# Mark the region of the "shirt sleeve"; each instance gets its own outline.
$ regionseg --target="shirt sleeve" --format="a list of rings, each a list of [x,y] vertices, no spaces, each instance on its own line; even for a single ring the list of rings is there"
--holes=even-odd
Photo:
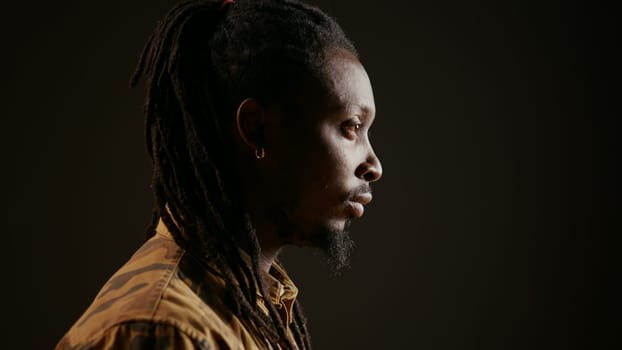
[[[216,350],[221,349],[205,341],[200,341],[193,339],[173,325],[155,323],[143,321],[137,321],[119,324],[109,329],[100,336],[87,344],[75,344],[71,345],[66,342],[61,341],[55,350],[83,349],[94,350],[123,350],[127,349],[136,350],[203,350]]]

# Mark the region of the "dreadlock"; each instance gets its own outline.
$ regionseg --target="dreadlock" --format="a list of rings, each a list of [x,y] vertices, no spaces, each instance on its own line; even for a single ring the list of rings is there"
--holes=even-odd
[[[356,51],[336,22],[316,8],[293,0],[238,0],[232,3],[219,0],[183,1],[169,11],[148,39],[130,83],[134,87],[142,76],[146,81],[145,120],[146,147],[153,164],[152,190],[155,198],[152,217],[146,231],[147,238],[152,237],[160,217],[178,244],[198,259],[215,264],[222,273],[226,284],[227,301],[236,316],[243,320],[268,344],[279,344],[285,348],[311,349],[310,338],[303,312],[297,300],[294,309],[294,321],[291,328],[296,344],[287,335],[287,330],[271,302],[265,302],[269,312],[268,317],[257,308],[257,294],[268,296],[259,268],[260,247],[256,233],[243,206],[238,184],[240,175],[230,161],[234,156],[233,141],[229,135],[237,106],[248,96],[269,103],[285,102],[306,76],[321,74],[328,53],[331,49],[342,48],[356,55]],[[240,252],[243,246],[251,258],[251,266],[244,262]]]

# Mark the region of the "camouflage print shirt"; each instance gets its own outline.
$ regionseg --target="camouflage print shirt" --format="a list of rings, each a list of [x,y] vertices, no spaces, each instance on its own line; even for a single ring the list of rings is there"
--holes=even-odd
[[[225,285],[218,271],[205,268],[176,244],[164,224],[160,221],[155,235],[140,248],[106,283],[87,310],[60,341],[55,350],[78,349],[204,349],[222,350],[227,349],[264,349],[264,343],[256,338],[223,302]],[[298,291],[281,267],[274,263],[270,272],[270,297],[288,326],[292,321],[292,307]],[[263,312],[268,312],[262,301],[258,305]],[[272,349],[280,349],[275,344]]]

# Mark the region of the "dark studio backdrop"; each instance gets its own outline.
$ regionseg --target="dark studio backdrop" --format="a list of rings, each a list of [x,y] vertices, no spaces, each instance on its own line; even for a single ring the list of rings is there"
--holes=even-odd
[[[371,138],[386,172],[375,188],[375,200],[362,220],[352,227],[357,246],[351,269],[332,279],[315,252],[290,248],[282,256],[299,288],[317,349],[606,349],[620,347],[618,268],[613,260],[618,248],[614,241],[617,125],[610,71],[616,41],[613,9],[571,2],[491,2],[487,3],[394,1],[318,0],[317,4],[337,18],[357,46],[374,85],[378,114]],[[50,349],[84,310],[105,281],[139,247],[153,200],[148,185],[151,169],[143,146],[142,87],[130,90],[126,84],[144,42],[155,23],[174,1],[36,1],[9,5],[3,11],[2,146],[3,210],[3,347],[9,349]]]

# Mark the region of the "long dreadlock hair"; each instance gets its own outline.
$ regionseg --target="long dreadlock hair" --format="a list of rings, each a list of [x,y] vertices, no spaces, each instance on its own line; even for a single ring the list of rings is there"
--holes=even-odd
[[[335,21],[316,8],[293,0],[238,0],[234,2],[218,0],[183,1],[171,9],[157,25],[146,44],[130,83],[134,87],[142,76],[146,81],[145,120],[146,147],[153,164],[152,188],[155,198],[152,217],[146,231],[147,238],[151,237],[160,218],[170,231],[177,244],[195,256],[215,264],[222,273],[226,284],[227,301],[236,316],[245,321],[267,345],[279,343],[284,348],[310,349],[310,339],[305,317],[297,301],[294,308],[294,321],[291,328],[296,344],[287,335],[287,329],[271,302],[265,303],[269,311],[268,317],[257,308],[257,294],[268,296],[258,265],[260,250],[258,239],[242,203],[238,185],[240,175],[233,166],[234,148],[230,132],[237,107],[245,98],[252,97],[265,102],[284,102],[303,81],[304,76],[321,74],[328,52],[336,48],[345,49],[356,55],[356,50]],[[251,266],[245,263],[239,251],[244,246],[251,258]]]

